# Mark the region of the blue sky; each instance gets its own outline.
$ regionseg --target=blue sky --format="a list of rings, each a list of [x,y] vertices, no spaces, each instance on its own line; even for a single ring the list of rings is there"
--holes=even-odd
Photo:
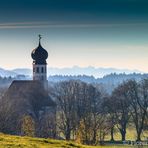
[[[49,51],[48,66],[53,67],[71,67],[75,65],[82,66],[109,67],[120,68],[137,69],[148,73],[148,0],[70,0],[12,0],[1,0],[0,5],[0,67],[11,69],[18,67],[31,67],[32,60],[30,54],[32,49],[38,45],[38,34],[43,34],[42,45]]]

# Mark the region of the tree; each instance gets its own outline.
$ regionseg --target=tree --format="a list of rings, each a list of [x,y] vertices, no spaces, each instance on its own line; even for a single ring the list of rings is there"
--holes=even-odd
[[[72,135],[73,135],[73,139],[77,139],[81,138],[83,139],[79,140],[85,144],[96,144],[97,141],[98,143],[99,137],[99,133],[100,127],[103,127],[103,133],[109,127],[106,123],[105,119],[106,115],[102,115],[103,111],[102,108],[103,108],[102,104],[103,100],[102,98],[103,98],[100,92],[97,88],[90,84],[87,84],[83,82],[79,81],[75,81],[71,80],[72,81],[67,81],[59,83],[58,84],[56,89],[58,101],[58,111],[57,115],[59,119],[58,122],[58,127],[60,132],[61,130],[67,140],[70,140]],[[79,136],[82,135],[83,133],[83,136]],[[102,125],[104,124],[105,126]],[[82,125],[83,122],[83,126]]]
[[[108,97],[104,97],[103,108],[104,106],[104,111],[108,116],[107,117],[110,123],[110,133],[111,137],[110,141],[114,141],[114,138],[115,126],[117,122],[115,112],[116,109],[115,108],[114,102],[112,96],[106,96]]]
[[[28,115],[24,115],[22,118],[21,131],[22,135],[27,136],[34,137],[35,135],[35,123],[32,117]]]
[[[10,102],[3,99],[1,99],[0,102],[0,132],[6,133],[9,134],[15,134],[17,131],[18,123],[17,125],[18,121],[17,123],[18,119],[17,121],[18,117],[17,111],[16,109],[12,109],[11,105],[13,105]],[[12,101],[13,104],[16,104],[14,103],[16,102]]]
[[[139,105],[146,114],[147,117],[146,117],[148,120],[148,79],[143,79],[140,84],[140,91],[141,95],[139,101],[138,99],[138,103]]]
[[[120,85],[114,90],[112,94],[111,101],[112,101],[114,105],[112,107],[114,114],[115,112],[116,123],[118,128],[120,132],[122,137],[122,141],[125,141],[126,137],[126,131],[128,122],[130,118],[129,110],[130,112],[130,106],[128,94],[128,83],[124,82],[124,83]]]
[[[58,110],[59,110],[57,114],[59,120],[58,121],[58,126],[59,130],[63,133],[66,139],[66,140],[70,140],[72,132],[72,131],[76,129],[76,121],[77,123],[76,114],[76,101],[78,97],[78,90],[80,87],[80,82],[74,81],[67,81],[59,83],[58,83],[56,87],[57,97],[58,106]]]
[[[148,97],[146,96],[148,96],[147,89],[148,88],[147,83],[148,80],[143,80],[141,84],[136,82],[135,80],[131,80],[127,82],[128,94],[129,100],[130,98],[130,103],[131,111],[130,111],[133,121],[134,124],[136,129],[137,135],[137,141],[140,141],[141,139],[141,134],[143,130],[144,126],[145,118],[146,120],[147,110],[147,101]]]
[[[80,96],[77,101],[77,115],[79,120],[78,127],[78,131],[77,131],[82,139],[81,142],[83,141],[83,144],[97,144],[99,140],[102,141],[103,141],[105,137],[108,133],[108,130],[110,127],[108,123],[107,115],[104,113],[103,108],[103,99],[104,99],[98,88],[97,86],[97,88],[90,84],[86,84],[88,85],[82,85],[81,90]]]
[[[46,109],[45,109],[46,111],[41,111],[40,113],[40,117],[36,122],[36,135],[40,137],[49,138],[49,137],[52,138],[56,138],[56,116],[55,109],[51,107],[46,107]]]
[[[84,120],[81,120],[79,124],[79,126],[76,133],[76,140],[75,141],[79,143],[84,143],[85,139],[85,127]]]

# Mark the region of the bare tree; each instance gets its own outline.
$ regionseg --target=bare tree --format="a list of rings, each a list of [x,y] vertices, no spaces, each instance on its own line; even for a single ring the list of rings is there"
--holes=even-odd
[[[116,124],[120,132],[122,137],[122,140],[123,142],[126,138],[126,131],[129,119],[130,119],[130,113],[129,115],[130,107],[130,106],[128,94],[128,83],[125,83],[124,81],[124,83],[120,85],[114,90],[112,94],[111,101],[112,101],[114,105],[112,107],[114,111],[116,120]]]
[[[86,144],[95,144],[99,139],[99,133],[100,127],[104,127],[104,132],[109,126],[106,124],[105,126],[106,121],[105,114],[103,115],[102,105],[103,99],[101,98],[103,98],[100,92],[97,88],[90,84],[87,84],[83,82],[79,81],[69,81],[65,82],[62,82],[57,85],[57,90],[58,94],[57,99],[58,97],[58,104],[59,108],[58,115],[59,119],[58,122],[59,128],[63,133],[64,134],[66,139],[69,140],[73,134],[73,138],[75,139],[77,135],[78,135],[84,139],[79,141],[82,141]],[[80,131],[83,131],[84,134],[81,136]],[[82,129],[83,126],[83,130]]]
[[[103,105],[104,111],[108,116],[107,115],[108,120],[110,123],[110,131],[111,139],[109,140],[114,141],[114,138],[115,126],[117,123],[116,116],[115,111],[116,113],[115,105],[113,99],[113,97],[111,96],[106,96],[108,97],[104,97],[104,100]]]
[[[131,80],[127,82],[128,92],[129,97],[130,101],[131,111],[130,111],[133,121],[134,124],[136,129],[137,135],[137,141],[140,141],[141,139],[141,134],[143,130],[144,126],[145,118],[146,120],[147,110],[147,87],[146,83],[147,85],[147,80],[145,80],[140,84],[135,81],[135,80]]]
[[[71,81],[67,81],[69,82],[62,82],[57,85],[56,88],[57,93],[58,107],[59,112],[57,114],[59,117],[58,123],[59,121],[58,127],[60,130],[65,136],[66,140],[70,140],[71,135],[73,130],[75,129],[76,123],[76,101],[75,101],[77,97],[78,92],[76,92],[77,87],[81,87],[80,86],[79,82]]]
[[[144,112],[146,112],[147,120],[148,118],[148,79],[145,79],[141,81],[140,86],[140,91],[141,95],[139,100],[138,101],[139,106],[143,109]]]

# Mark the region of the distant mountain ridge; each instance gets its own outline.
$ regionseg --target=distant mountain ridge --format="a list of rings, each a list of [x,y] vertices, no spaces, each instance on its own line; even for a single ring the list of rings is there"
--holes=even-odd
[[[91,66],[87,67],[82,67],[74,66],[70,68],[57,68],[49,67],[48,70],[48,76],[59,75],[75,76],[80,75],[94,76],[96,78],[100,78],[106,75],[108,75],[112,73],[120,74],[121,73],[129,74],[132,73],[144,73],[138,70],[121,69],[111,68],[96,68]],[[5,77],[3,76],[9,77],[7,76],[11,76],[13,77],[17,75],[27,75],[31,76],[32,74],[32,70],[27,68],[16,68],[18,69],[10,70],[0,69],[0,76]]]
[[[48,68],[48,75],[73,75],[71,76],[77,75],[81,75],[94,76],[96,78],[100,78],[104,76],[112,73],[116,73],[118,74],[123,73],[127,74],[134,73],[142,73],[141,71],[135,70],[122,69],[110,68],[96,68],[91,66],[87,67],[83,67],[82,69],[82,67],[74,66],[75,67],[67,68]]]
[[[148,74],[144,74],[134,71],[127,71],[126,70],[127,74],[123,71],[120,70],[112,71],[114,69],[105,69],[106,73],[102,73],[105,75],[103,77],[99,78],[92,76],[93,73],[92,72],[90,76],[88,75],[83,74],[85,73],[80,74],[75,72],[75,73],[62,73],[62,74],[57,72],[57,68],[53,70],[54,69],[49,68],[48,71],[49,69],[51,73],[52,74],[48,75],[49,86],[51,86],[62,81],[77,80],[83,81],[84,82],[89,83],[100,86],[110,94],[114,89],[116,87],[124,81],[126,81],[130,79],[135,79],[136,81],[140,81],[143,79],[148,79]],[[11,71],[2,69],[0,69],[0,72],[1,76],[6,77],[13,76],[13,78],[1,78],[0,76],[0,87],[9,86],[13,80],[30,80],[32,79],[31,72],[32,74],[32,70],[30,69],[16,69]],[[80,68],[79,68],[81,72],[85,72]],[[69,71],[68,67],[66,70],[67,71]],[[128,73],[128,72],[132,72],[133,73]],[[123,73],[120,73],[121,71]],[[71,70],[73,69],[72,67]],[[95,68],[90,68],[93,69]],[[75,69],[77,69],[76,67]],[[63,71],[65,72],[65,70]],[[60,70],[59,72],[61,72]],[[98,72],[100,72],[99,70]],[[118,71],[119,73],[117,73]],[[113,73],[110,73],[111,72]]]
[[[0,68],[0,76],[3,77],[7,77],[12,76],[10,77],[14,77],[18,74],[14,71],[8,70],[6,70],[2,68]]]
[[[148,79],[148,74],[142,74],[138,73],[126,74],[125,73],[121,74],[112,73],[112,74],[107,75],[102,78],[96,78],[92,76],[81,75],[75,76],[65,76],[59,75],[49,76],[48,79],[50,85],[53,81],[55,83],[63,81],[76,80],[80,80],[86,83],[90,83],[96,85],[98,84],[103,87],[106,91],[106,92],[111,93],[114,89],[116,87],[123,82],[129,80],[133,79],[137,81],[137,82],[142,80],[144,79]]]

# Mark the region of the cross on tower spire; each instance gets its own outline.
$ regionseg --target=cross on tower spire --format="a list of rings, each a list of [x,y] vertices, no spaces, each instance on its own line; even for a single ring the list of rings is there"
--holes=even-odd
[[[39,45],[42,38],[42,35],[40,34],[38,35],[39,39]]]

